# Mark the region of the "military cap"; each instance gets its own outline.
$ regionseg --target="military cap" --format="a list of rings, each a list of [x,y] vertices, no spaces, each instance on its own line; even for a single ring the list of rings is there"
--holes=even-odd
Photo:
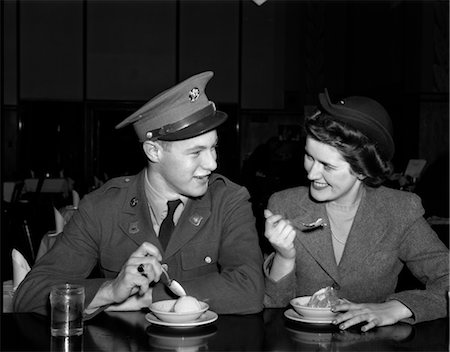
[[[393,137],[393,128],[391,118],[383,106],[379,103],[371,98],[360,96],[351,96],[341,100],[337,104],[333,104],[330,99],[327,89],[326,88],[324,93],[319,94],[320,109],[328,114],[331,118],[345,123],[360,131],[370,140],[374,143],[381,154],[387,161],[391,160],[394,154],[395,148]]]
[[[139,109],[116,126],[116,129],[132,124],[139,139],[142,143],[146,140],[156,140],[173,141],[191,138],[202,134],[214,129],[224,122],[227,118],[227,114],[221,111],[216,110],[215,104],[211,101],[209,101],[205,93],[205,88],[208,82],[213,76],[213,71],[207,71],[188,78],[175,86],[160,93],[149,101]]]

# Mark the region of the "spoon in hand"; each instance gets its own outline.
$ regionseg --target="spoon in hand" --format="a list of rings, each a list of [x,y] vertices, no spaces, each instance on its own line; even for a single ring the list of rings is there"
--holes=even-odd
[[[315,222],[309,223],[301,223],[305,228],[309,229],[313,229],[319,227],[326,227],[327,225],[328,224],[324,222],[322,218],[318,218]]]
[[[161,267],[162,267],[162,271],[166,278],[167,282],[166,284],[169,289],[175,294],[181,297],[182,296],[186,296],[186,292],[180,283],[179,283],[175,280],[171,279],[168,273],[168,268],[167,264],[162,264]]]

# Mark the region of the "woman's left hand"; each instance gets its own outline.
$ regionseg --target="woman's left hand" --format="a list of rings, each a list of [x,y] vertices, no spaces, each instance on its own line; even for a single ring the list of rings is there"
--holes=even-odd
[[[412,312],[407,307],[397,300],[392,300],[382,303],[368,303],[358,304],[347,301],[334,307],[333,311],[342,313],[337,316],[333,322],[335,325],[339,325],[339,328],[343,330],[360,323],[366,322],[368,323],[362,326],[361,331],[365,332],[377,326],[384,326],[394,324],[401,320],[412,316]]]

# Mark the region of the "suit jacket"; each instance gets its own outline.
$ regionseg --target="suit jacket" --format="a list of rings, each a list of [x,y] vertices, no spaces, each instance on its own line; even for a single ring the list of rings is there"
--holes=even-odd
[[[144,190],[144,170],[139,175],[112,179],[97,190],[85,196],[79,204],[79,209],[72,217],[50,251],[38,261],[16,291],[14,298],[14,311],[30,311],[46,314],[50,288],[53,284],[68,282],[85,285],[87,307],[103,283],[116,277],[129,257],[145,240],[160,248],[164,262],[168,264],[170,275],[184,286],[188,294],[209,303],[211,309],[218,313],[256,313],[263,309],[264,281],[262,270],[262,257],[248,193],[246,189],[217,174],[212,176],[206,194],[199,198],[189,200],[177,224],[165,253],[154,231]],[[153,301],[174,298],[161,282],[153,286]],[[98,267],[101,275],[97,278],[88,278],[94,267]]]
[[[423,217],[424,212],[419,197],[414,194],[395,190],[384,187],[367,189],[358,209],[339,265],[336,264],[329,225],[309,232],[305,231],[301,223],[310,223],[322,217],[329,224],[324,202],[319,203],[312,200],[307,187],[298,187],[276,193],[270,198],[268,207],[273,213],[282,215],[300,229],[294,241],[296,252],[296,268],[276,283],[268,277],[273,254],[266,259],[264,266],[266,277],[266,289],[265,306],[287,306],[293,297],[310,295],[327,285],[337,287],[339,296],[359,303],[373,303],[396,299],[408,307],[415,314],[407,322],[416,322],[434,319],[447,315],[447,294],[449,286],[448,268],[449,252],[446,246],[442,243]],[[426,286],[426,290],[412,290],[395,293],[398,276],[404,265]]]

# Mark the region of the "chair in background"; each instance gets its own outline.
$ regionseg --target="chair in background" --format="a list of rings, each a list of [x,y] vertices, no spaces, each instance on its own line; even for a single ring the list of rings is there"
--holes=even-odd
[[[69,193],[69,186],[68,181],[64,178],[39,178],[41,179],[33,178],[25,179],[25,190],[28,192],[56,193],[61,193],[64,197],[68,197]]]
[[[55,242],[59,234],[62,233],[65,224],[67,223],[60,211],[53,207],[55,222],[55,231],[50,231],[43,236],[40,243],[37,255],[36,256],[36,261],[40,259],[44,254],[48,252]]]
[[[3,182],[3,202],[9,205],[14,203],[18,201],[23,191],[24,185],[24,181],[5,181],[7,182]]]
[[[13,247],[18,248],[25,253],[31,263],[35,261],[35,253],[33,243],[32,233],[29,222],[30,216],[30,211],[29,202],[22,198],[25,186],[24,181],[14,181],[12,182],[3,182],[3,188],[4,192],[3,199],[2,220],[4,221],[3,229],[5,232],[5,237],[2,243],[2,252],[3,256],[9,258],[9,252]]]
[[[23,222],[24,234],[25,232],[26,239],[29,246],[30,251],[31,255],[31,258],[33,262],[36,260],[36,256],[35,255],[33,242],[30,230],[28,223],[26,219],[24,219]]]
[[[80,198],[79,193],[75,190],[73,188],[72,193],[72,204],[73,208],[77,209],[79,204]]]

